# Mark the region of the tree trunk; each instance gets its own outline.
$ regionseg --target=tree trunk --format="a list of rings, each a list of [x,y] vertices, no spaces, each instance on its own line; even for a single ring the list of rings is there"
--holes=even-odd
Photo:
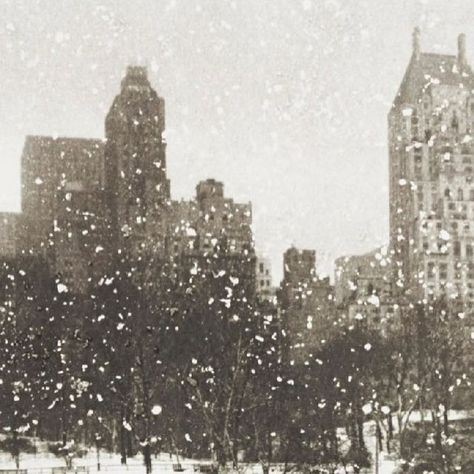
[[[150,442],[149,438],[146,442],[143,453],[144,453],[144,461],[146,470],[146,474],[151,474],[152,470],[152,464],[151,451]]]
[[[394,429],[392,413],[391,411],[388,416],[388,435],[391,441],[393,439],[394,433]]]
[[[13,455],[15,462],[16,468],[19,469],[20,459],[18,436],[16,429],[14,430],[13,431]]]
[[[361,415],[360,417],[360,413],[359,413],[356,420],[357,424],[357,431],[358,445],[361,450],[365,450],[365,443],[363,429],[363,419]]]
[[[441,425],[439,417],[436,414],[434,410],[433,409],[432,414],[433,423],[435,430],[435,448],[438,453],[442,453],[442,440]]]
[[[121,409],[120,418],[120,448],[121,464],[124,465],[127,463],[126,436],[126,430],[124,426],[125,418],[125,416],[123,408]]]
[[[379,421],[377,421],[376,424],[376,435],[378,446],[379,451],[383,451],[383,436]]]
[[[446,399],[444,403],[443,421],[444,433],[447,438],[449,435],[449,422],[448,415],[449,403],[447,399]]]

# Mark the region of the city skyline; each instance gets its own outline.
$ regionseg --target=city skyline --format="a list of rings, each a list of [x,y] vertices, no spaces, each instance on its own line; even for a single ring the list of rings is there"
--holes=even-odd
[[[147,64],[152,83],[167,102],[168,167],[174,200],[191,196],[198,181],[212,177],[224,182],[228,193],[239,201],[252,201],[257,249],[271,258],[275,284],[281,279],[282,251],[291,245],[317,249],[317,267],[332,276],[333,261],[341,255],[366,252],[388,241],[388,155],[386,149],[386,116],[411,53],[411,30],[416,23],[420,25],[422,50],[455,54],[457,33],[466,32],[468,60],[473,32],[464,19],[469,17],[465,9],[445,9],[451,21],[441,25],[442,2],[415,2],[406,15],[394,14],[395,22],[404,23],[403,33],[379,18],[389,12],[364,3],[357,7],[353,4],[301,2],[289,9],[292,22],[285,22],[283,5],[259,7],[243,2],[227,2],[218,8],[202,7],[185,13],[183,2],[137,2],[150,13],[147,25],[138,25],[126,3],[87,4],[68,9],[66,3],[51,16],[42,14],[40,23],[48,39],[42,44],[30,45],[36,29],[34,10],[49,2],[33,2],[13,12],[13,2],[5,2],[6,19],[1,33],[7,72],[1,81],[9,93],[3,106],[5,116],[14,119],[4,124],[2,143],[4,151],[0,200],[1,210],[19,210],[19,162],[25,135],[32,134],[103,137],[103,117],[117,91],[117,84],[129,63]],[[189,38],[177,37],[163,19],[179,23],[179,32],[188,31]],[[235,62],[222,57],[229,51],[237,53]],[[245,49],[246,33],[256,41]],[[161,33],[153,30],[153,19],[159,22]],[[373,65],[362,61],[363,55],[373,59]],[[261,64],[261,58],[273,57],[274,61]],[[355,10],[360,18],[359,25],[351,15]],[[386,50],[392,50],[391,61],[386,61]],[[386,28],[382,42],[377,31]],[[194,33],[186,26],[191,17]],[[394,12],[407,1],[393,6]],[[258,14],[266,18],[259,24]]]

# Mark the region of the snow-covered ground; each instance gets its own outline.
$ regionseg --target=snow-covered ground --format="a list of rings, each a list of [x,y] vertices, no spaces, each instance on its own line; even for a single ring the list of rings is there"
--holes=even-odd
[[[393,456],[388,455],[382,451],[379,455],[379,474],[393,474],[399,465],[399,461],[395,461]],[[372,461],[375,462],[375,426],[373,422],[369,422],[365,424],[364,431],[365,439],[367,447],[372,457]],[[448,413],[448,417],[450,421],[469,419],[474,418],[474,410],[450,410]],[[423,417],[421,411],[414,411],[410,416],[410,423],[420,422],[423,418],[427,420],[431,420],[431,414],[428,410],[423,413]],[[397,427],[397,422],[394,417],[394,426]],[[375,473],[375,468],[371,471]]]
[[[120,465],[120,455],[100,452],[100,460],[101,470],[97,471],[97,453],[92,449],[86,456],[73,460],[73,466],[88,468],[88,474],[95,474],[103,472],[109,474],[122,474],[128,472],[138,474],[145,473],[142,456],[140,455],[128,459],[127,465]],[[28,474],[52,474],[52,469],[66,466],[64,460],[40,449],[39,454],[21,454],[20,469],[28,469]],[[153,471],[165,474],[174,472],[173,465],[177,463],[176,458],[165,453],[153,457]],[[382,451],[379,455],[379,474],[393,474],[399,463]],[[366,422],[364,430],[367,447],[374,462],[375,458],[375,427],[373,422]],[[474,418],[474,410],[469,411],[449,411],[449,420],[457,420]],[[209,464],[209,461],[202,461],[184,459],[179,462],[187,474],[194,472],[194,464]],[[5,453],[0,453],[0,469],[15,469],[15,464],[11,456]],[[238,471],[243,474],[262,474],[261,466],[256,464],[242,466]],[[414,411],[410,418],[411,422],[421,421],[421,414]],[[275,473],[282,471],[275,466],[271,471]],[[375,472],[374,466],[367,471],[367,473]],[[426,413],[425,418],[429,419],[430,415]]]
[[[49,453],[38,453],[37,455],[27,454],[22,454],[20,461],[20,469],[27,469],[29,474],[51,474],[53,468],[65,467],[65,461]],[[120,465],[120,456],[116,454],[100,453],[100,472],[104,472],[110,474],[118,474],[126,472],[137,473],[135,474],[145,473],[142,456],[138,455],[127,460],[127,465]],[[176,464],[175,456],[171,459],[168,454],[161,454],[153,459],[153,470],[162,473],[173,473],[173,464]],[[87,467],[89,474],[94,474],[98,472],[97,467],[97,454],[92,450],[88,455],[73,460],[73,466],[78,467]],[[15,469],[15,464],[10,455],[3,453],[0,456],[0,469]],[[187,473],[193,472],[195,463],[196,465],[200,461],[180,460],[180,463]]]

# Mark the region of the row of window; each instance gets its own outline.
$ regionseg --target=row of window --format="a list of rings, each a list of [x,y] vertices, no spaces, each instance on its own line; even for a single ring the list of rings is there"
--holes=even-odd
[[[432,228],[434,226],[430,225],[431,223],[424,221],[421,226],[423,230],[424,229]],[[454,231],[458,229],[458,222],[451,222],[451,227]],[[463,228],[465,232],[470,230],[470,225],[468,222],[463,224]],[[443,226],[441,222],[436,222],[436,228],[439,232],[440,231],[442,230]]]
[[[451,249],[452,247],[452,252],[455,257],[461,257],[461,242],[456,240],[452,244]],[[470,258],[474,257],[474,246],[470,243],[466,243],[465,246],[464,258]],[[438,251],[441,253],[448,253],[448,249],[444,241],[440,241],[438,244]],[[429,245],[426,239],[423,243],[423,248],[425,251],[429,250]]]
[[[456,285],[455,287],[457,294],[462,295],[463,295],[463,298],[470,300],[474,300],[474,292],[470,291],[467,292],[462,289],[460,285]],[[428,283],[427,288],[429,294],[435,294],[436,292],[435,286],[433,284],[429,284]],[[442,283],[439,285],[443,288],[447,287],[446,283]],[[469,290],[472,290],[472,286],[468,286]]]
[[[438,268],[439,275],[439,279],[445,282],[448,278],[448,263],[439,263],[438,267],[434,262],[428,262],[427,267],[427,278],[432,281],[436,275],[436,271]],[[466,268],[466,278],[470,280],[474,281],[474,263],[469,263]],[[461,267],[454,270],[454,278],[461,281],[463,272]],[[472,287],[472,282],[467,286]]]
[[[465,195],[464,191],[462,188],[458,188],[456,193],[457,201],[464,201]],[[453,200],[453,193],[451,189],[450,188],[446,188],[444,192],[444,196],[449,200]],[[474,189],[470,189],[469,192],[469,199],[470,201],[474,201]],[[451,203],[450,206],[454,205],[454,203]]]

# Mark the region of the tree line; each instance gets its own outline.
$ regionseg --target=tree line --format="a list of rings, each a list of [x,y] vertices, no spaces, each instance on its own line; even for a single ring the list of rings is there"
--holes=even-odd
[[[448,409],[470,406],[469,390],[472,367],[468,358],[470,335],[461,304],[444,298],[426,302],[400,301],[395,324],[371,330],[363,321],[340,322],[334,335],[300,362],[294,362],[288,349],[291,337],[280,318],[277,306],[257,300],[255,293],[254,257],[250,254],[238,256],[187,256],[175,261],[117,259],[84,296],[71,293],[61,282],[60,276],[49,274],[46,262],[32,257],[3,262],[1,271],[0,336],[0,421],[5,437],[1,444],[19,460],[20,451],[28,449],[28,440],[40,438],[50,443],[51,451],[66,454],[89,447],[120,453],[122,464],[138,452],[142,453],[147,472],[151,472],[154,452],[170,452],[179,461],[180,457],[212,458],[217,466],[238,465],[240,461],[259,462],[266,473],[274,462],[285,465],[287,471],[301,465],[352,466],[357,470],[372,463],[367,441],[368,425],[373,427],[378,448],[408,459],[416,454],[413,447],[436,456],[447,473],[450,464],[464,462],[454,455]],[[415,434],[411,420],[416,412],[422,417]]]

